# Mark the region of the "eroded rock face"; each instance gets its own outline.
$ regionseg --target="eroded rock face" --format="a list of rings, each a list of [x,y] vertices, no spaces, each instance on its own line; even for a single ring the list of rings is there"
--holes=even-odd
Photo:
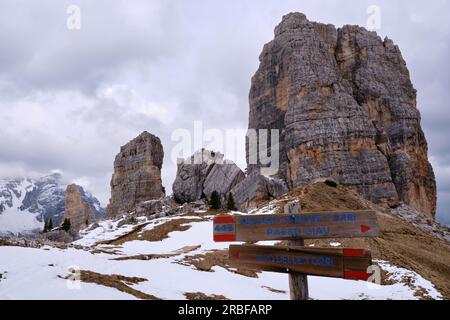
[[[63,221],[70,218],[71,230],[76,232],[86,227],[96,219],[96,210],[86,199],[86,195],[82,187],[72,184],[67,187],[65,194],[65,208]]]
[[[202,199],[209,199],[212,193],[216,191],[224,198],[227,196],[233,187],[244,179],[245,175],[237,165],[229,161],[225,160],[223,154],[206,150],[203,150],[196,153],[191,157],[182,161],[178,165],[177,175],[173,187],[174,197],[178,203],[188,203]]]
[[[159,199],[165,196],[165,191],[162,185],[161,175],[161,171],[164,155],[163,147],[159,138],[147,132],[143,132],[142,134],[121,148],[120,152],[116,157],[114,164],[114,172],[111,182],[111,198],[107,210],[108,216],[116,216],[119,214],[134,212],[138,204],[151,200]]]
[[[377,34],[355,26],[346,26],[339,30],[333,26],[308,21],[302,13],[290,13],[275,30],[275,39],[266,45],[260,57],[260,66],[253,78],[250,94],[249,129],[280,129],[280,167],[277,176],[287,182],[290,189],[308,184],[320,178],[332,178],[344,185],[352,187],[374,202],[387,206],[402,201],[433,217],[436,210],[436,185],[433,170],[428,160],[427,144],[420,123],[420,113],[416,106],[416,92],[411,83],[408,70],[398,47],[389,39],[382,40]],[[249,172],[257,172],[260,166],[249,164]]]
[[[252,208],[256,208],[262,204],[266,203],[268,201],[278,198],[289,191],[285,182],[279,179],[267,177],[254,172],[246,177],[246,178],[234,187],[231,191],[235,200],[237,206],[239,210],[244,211]]]

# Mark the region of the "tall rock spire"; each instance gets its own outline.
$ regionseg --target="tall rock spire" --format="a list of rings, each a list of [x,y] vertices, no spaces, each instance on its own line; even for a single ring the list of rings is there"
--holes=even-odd
[[[165,191],[162,185],[161,172],[164,155],[163,147],[159,138],[147,132],[144,132],[121,148],[120,152],[116,157],[114,164],[114,171],[111,182],[111,197],[110,202],[107,208],[107,215],[114,216],[124,213],[130,213],[135,211],[137,205],[146,201],[159,199],[165,196]]]
[[[421,125],[420,113],[416,105],[416,91],[411,83],[408,70],[398,47],[389,39],[382,40],[377,34],[356,26],[346,26],[338,30],[332,25],[310,22],[302,13],[292,13],[285,16],[280,24],[276,27],[274,40],[266,44],[260,57],[260,66],[253,78],[250,94],[249,129],[280,129],[280,167],[277,176],[285,180],[291,188],[302,186],[320,178],[332,178],[357,190],[370,200],[386,206],[393,206],[400,200],[432,217],[436,211],[436,184],[433,170],[428,160],[428,147]],[[257,171],[262,165],[249,164],[249,172]]]

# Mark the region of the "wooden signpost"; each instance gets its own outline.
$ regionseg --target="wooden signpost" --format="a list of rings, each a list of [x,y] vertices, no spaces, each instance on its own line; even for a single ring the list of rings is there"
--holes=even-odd
[[[304,239],[375,237],[379,235],[380,231],[374,211],[342,211],[306,213],[300,213],[300,203],[293,202],[285,206],[285,215],[257,215],[223,216],[214,218],[214,241],[219,242],[252,242],[276,240],[287,240],[288,246],[231,245],[229,250],[230,264],[254,270],[289,273],[291,300],[308,300],[308,286],[307,275],[341,278],[355,280],[367,280],[370,275],[367,270],[372,264],[370,251],[362,249],[323,248],[304,248]]]
[[[242,245],[231,245],[229,250],[230,262],[233,265],[244,266],[249,269],[255,270],[286,273],[294,272],[298,273],[311,275],[356,280],[368,280],[367,268],[371,265],[371,255],[368,250],[360,249],[326,248],[319,248],[276,246]]]
[[[309,300],[309,295],[308,278],[306,273],[301,273],[293,271],[294,272],[289,272],[289,280],[290,296],[291,300]],[[300,214],[301,208],[299,202],[291,202],[293,203],[286,204],[284,210],[286,215]],[[291,240],[287,243],[292,247],[300,246],[303,247],[304,245],[304,238],[298,238],[295,240]]]
[[[374,211],[340,211],[338,212],[326,212],[295,214],[275,215],[254,215],[232,216],[217,217],[214,221],[214,240],[217,242],[248,242],[278,240],[341,238],[370,237],[375,237],[379,235],[379,229]]]

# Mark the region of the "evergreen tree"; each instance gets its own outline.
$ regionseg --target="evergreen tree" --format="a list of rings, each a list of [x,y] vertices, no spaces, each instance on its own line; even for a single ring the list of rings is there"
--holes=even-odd
[[[47,225],[47,232],[48,232],[52,231],[54,226],[53,225],[53,220],[50,218]]]
[[[228,196],[227,203],[227,209],[231,211],[237,211],[237,208],[235,204],[234,198],[231,192],[230,192]]]
[[[48,231],[48,219],[45,219],[44,224],[43,233],[47,233]]]
[[[62,225],[62,229],[67,232],[69,232],[71,227],[71,224],[70,219],[66,218],[63,223]]]
[[[221,209],[221,201],[219,193],[216,191],[214,191],[211,195],[210,201],[209,202],[210,208],[214,210],[218,210]]]

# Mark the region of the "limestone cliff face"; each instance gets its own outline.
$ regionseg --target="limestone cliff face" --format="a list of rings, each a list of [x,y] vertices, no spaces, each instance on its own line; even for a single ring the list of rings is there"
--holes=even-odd
[[[211,194],[216,190],[223,199],[230,193],[232,188],[244,179],[245,175],[237,165],[224,159],[224,155],[220,153],[207,150],[202,150],[197,152],[191,157],[179,163],[177,173],[176,179],[173,185],[173,193],[177,202],[182,203],[187,203],[202,199],[210,199]]]
[[[114,216],[124,213],[130,213],[134,211],[138,205],[146,201],[159,199],[165,196],[165,191],[162,185],[161,176],[161,171],[164,155],[163,147],[159,138],[147,132],[143,132],[142,134],[121,148],[120,152],[116,157],[114,164],[114,171],[111,182],[111,198],[107,210],[108,216]]]
[[[70,219],[71,226],[71,230],[76,232],[83,228],[87,227],[91,223],[96,220],[96,209],[92,204],[88,202],[84,191],[81,187],[74,184],[67,186],[65,194],[65,208],[63,221],[66,219]]]
[[[289,191],[285,182],[279,179],[272,178],[261,175],[256,172],[249,175],[232,189],[232,193],[236,202],[236,204],[239,210],[246,211],[253,208],[256,208],[267,202],[280,197]]]
[[[427,143],[420,123],[421,119],[416,104],[416,91],[411,83],[408,70],[398,47],[389,39],[382,40],[377,34],[356,26],[346,26],[339,30],[332,26],[308,21],[302,13],[291,13],[276,27],[274,40],[266,44],[260,57],[260,66],[253,78],[250,94],[250,110],[249,129],[280,129],[280,169],[277,176],[287,182],[289,189],[302,186],[321,178],[332,178],[342,184],[352,187],[374,202],[387,206],[402,201],[433,217],[436,210],[436,185],[433,170],[428,160]],[[248,164],[250,173],[255,172],[260,166]]]

